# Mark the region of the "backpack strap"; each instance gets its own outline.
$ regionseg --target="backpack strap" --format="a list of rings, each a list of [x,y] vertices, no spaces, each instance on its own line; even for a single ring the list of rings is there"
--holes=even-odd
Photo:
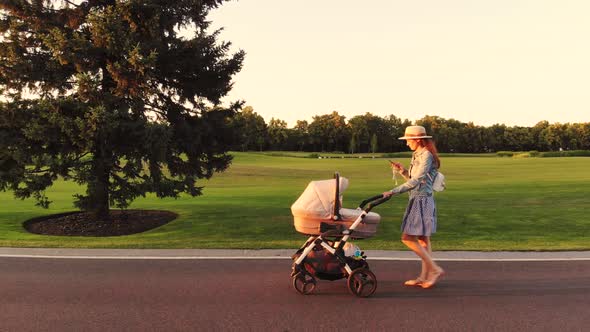
[[[434,183],[434,179],[436,178],[436,174],[434,178],[431,176],[429,172],[428,172],[426,173],[430,180]],[[438,169],[437,171],[437,176],[438,174]]]

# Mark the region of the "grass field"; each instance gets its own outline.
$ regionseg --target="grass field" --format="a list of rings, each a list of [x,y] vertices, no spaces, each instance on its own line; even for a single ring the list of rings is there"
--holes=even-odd
[[[43,236],[26,233],[21,223],[33,217],[73,210],[72,195],[82,189],[73,183],[60,182],[47,193],[53,203],[49,211],[35,207],[32,200],[15,200],[10,192],[0,192],[0,246],[9,247],[144,248],[298,248],[307,237],[294,231],[290,207],[311,180],[330,179],[335,170],[350,180],[350,186],[344,194],[344,207],[354,208],[364,199],[392,188],[394,184],[386,160],[377,158],[315,159],[253,153],[236,153],[233,164],[228,171],[202,183],[205,187],[203,197],[159,200],[153,197],[136,200],[131,208],[173,210],[181,216],[173,222],[148,232],[129,236],[96,238]],[[448,190],[436,194],[439,222],[439,229],[433,239],[434,250],[590,250],[590,158],[579,157],[563,158],[535,158],[459,157],[447,158],[443,157],[441,171],[446,174]],[[382,217],[377,236],[357,242],[362,249],[401,249],[399,226],[407,200],[407,194],[396,197],[375,209]],[[408,157],[400,157],[397,161],[408,164]]]

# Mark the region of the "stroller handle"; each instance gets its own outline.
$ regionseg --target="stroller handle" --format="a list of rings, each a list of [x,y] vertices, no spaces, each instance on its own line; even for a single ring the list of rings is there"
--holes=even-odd
[[[367,207],[363,211],[368,212],[373,208],[389,200],[392,196],[384,197],[382,193],[378,195],[374,196],[367,199],[361,202],[359,206],[360,209],[363,209],[367,204]]]

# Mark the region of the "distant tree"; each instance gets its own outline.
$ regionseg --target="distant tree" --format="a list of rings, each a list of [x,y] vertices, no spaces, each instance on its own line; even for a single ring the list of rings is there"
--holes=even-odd
[[[527,151],[534,150],[536,147],[534,143],[534,139],[532,135],[532,131],[526,127],[515,126],[513,127],[507,127],[504,133],[504,139],[506,146],[506,150],[517,151]]]
[[[590,150],[590,123],[578,123],[580,124],[576,124],[577,134],[578,139],[580,143],[579,148],[579,149]]]
[[[444,125],[440,127],[434,135],[436,135],[437,148],[438,146],[442,152],[458,152],[463,151],[464,145],[464,139],[462,136],[462,130],[467,124],[454,119],[446,119]],[[487,145],[483,144],[482,151],[486,151],[486,146]],[[485,131],[481,134],[485,136]]]
[[[406,127],[413,124],[407,119],[402,121],[401,119],[393,115],[390,115],[384,118],[385,132],[382,139],[380,144],[382,149],[385,151],[392,152],[406,151],[407,149],[405,141],[397,139],[403,136]]]
[[[505,137],[504,133],[507,127],[503,124],[495,124],[491,126],[484,129],[484,141],[486,142],[487,150],[490,152],[494,152],[508,150],[507,146],[505,143]]]
[[[227,127],[228,120],[240,105],[236,102],[228,108],[220,108],[220,100],[232,87],[231,79],[241,68],[244,57],[243,50],[228,56],[230,43],[217,41],[219,30],[209,34],[208,12],[222,4],[222,0],[130,1],[97,0],[79,1],[35,1],[13,0],[0,3],[0,114],[0,190],[12,190],[18,198],[35,197],[42,207],[50,203],[44,192],[59,177],[86,185],[86,194],[76,196],[75,205],[84,210],[92,211],[97,218],[109,219],[109,206],[126,207],[136,198],[151,192],[160,197],[176,197],[185,192],[193,196],[202,194],[195,182],[228,168],[231,158],[226,152],[232,140]],[[188,27],[195,33],[190,36],[181,36],[178,29]]]
[[[285,146],[288,139],[289,132],[287,128],[287,123],[283,120],[271,118],[267,129],[269,141],[272,150],[284,150]]]
[[[345,121],[345,117],[338,114],[335,110],[333,113],[313,117],[313,120],[308,129],[309,131],[310,137],[316,149],[319,147],[321,151],[346,151],[349,141],[349,132]]]
[[[568,148],[572,150],[576,150],[583,149],[587,142],[588,141],[584,141],[584,129],[583,125],[578,123],[572,124],[567,124],[567,129],[566,131],[569,138],[569,144]]]
[[[386,142],[394,140],[394,137],[391,136],[391,129],[388,124],[386,119],[378,116],[373,115],[370,113],[366,113],[367,119],[367,125],[371,134],[371,139],[370,144],[371,150],[374,154],[380,151],[386,152],[391,151],[385,143]],[[373,146],[373,135],[377,143]]]
[[[351,146],[355,152],[369,152],[370,134],[367,118],[364,114],[352,117],[348,122],[348,126],[351,134],[351,142],[354,138],[354,146]]]
[[[549,122],[547,121],[540,121],[531,128],[531,136],[534,143],[533,145],[535,150],[541,151],[545,151],[549,150],[549,146],[548,144],[543,138],[542,134],[545,129],[549,126]]]
[[[462,149],[457,151],[469,153],[480,153],[485,151],[485,145],[483,137],[483,127],[477,126],[472,122],[468,122],[463,126],[462,131]]]
[[[265,146],[267,134],[267,126],[263,117],[256,113],[251,106],[247,106],[242,109],[242,111],[236,114],[231,121],[232,126],[234,133],[234,147],[241,151],[256,150],[262,150]]]
[[[453,119],[447,120],[437,116],[426,115],[421,119],[417,120],[415,124],[423,126],[427,129],[427,133],[431,134],[435,140],[437,149],[442,152],[458,152],[466,149],[466,142],[462,139],[458,139],[458,137],[466,132],[465,128],[466,124],[457,121]]]
[[[391,125],[386,118],[382,118],[374,115],[368,112],[363,115],[355,116],[348,121],[348,125],[351,135],[356,136],[357,152],[366,152],[373,151],[372,140],[374,134],[378,142],[387,142],[393,140]],[[391,145],[388,146],[384,144],[383,146],[379,146],[380,149],[386,151],[391,151]],[[374,152],[378,152],[376,149]]]
[[[569,148],[569,137],[567,131],[567,125],[559,123],[554,123],[545,128],[541,133],[542,138],[547,144],[552,151],[557,151],[561,149],[565,150]]]
[[[290,150],[294,150],[303,151],[310,148],[310,139],[308,131],[308,122],[303,120],[298,120],[296,124],[293,128],[288,131],[287,145],[286,149]]]
[[[377,134],[373,134],[371,138],[371,151],[372,153],[376,153],[378,149],[378,141]]]
[[[354,154],[357,150],[358,143],[357,142],[356,134],[352,134],[351,137],[349,147],[349,153]]]

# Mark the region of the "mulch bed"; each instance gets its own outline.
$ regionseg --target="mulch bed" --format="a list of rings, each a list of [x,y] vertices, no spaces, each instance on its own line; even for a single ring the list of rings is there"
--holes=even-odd
[[[26,221],[23,225],[26,230],[32,233],[44,235],[69,236],[80,236],[99,237],[129,235],[144,232],[158,227],[168,223],[178,217],[177,214],[169,211],[149,210],[112,210],[110,213],[110,220],[97,220],[91,213],[85,212],[73,212],[40,217]]]

